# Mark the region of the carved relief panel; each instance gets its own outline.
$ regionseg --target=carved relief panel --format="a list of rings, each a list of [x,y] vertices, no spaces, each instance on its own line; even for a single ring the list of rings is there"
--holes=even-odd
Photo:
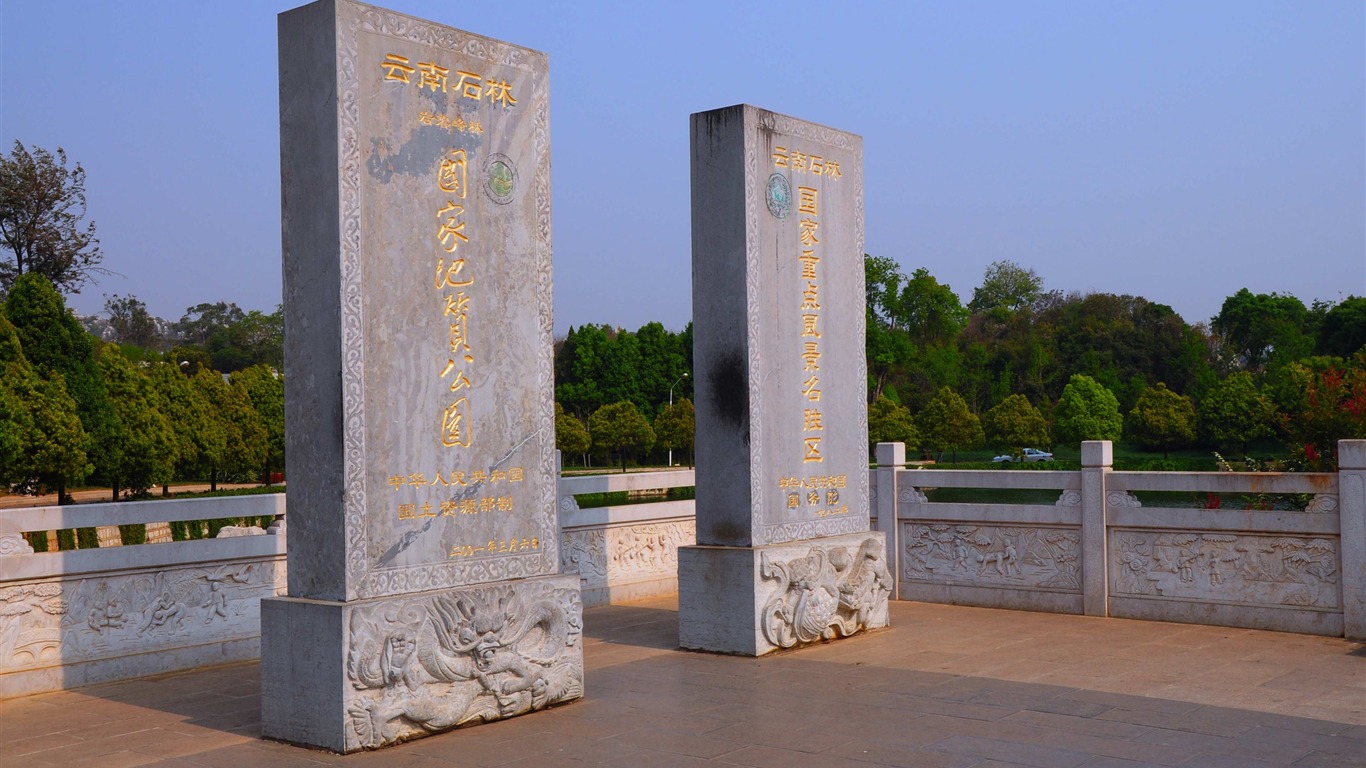
[[[942,523],[904,523],[902,529],[903,559],[902,578],[911,581],[1003,587],[1029,588],[1081,592],[1080,533],[1075,527],[1010,526]]]
[[[106,658],[132,652],[157,650],[259,635],[259,599],[285,593],[285,562],[281,559],[211,567],[192,567],[78,580],[15,584],[0,588],[0,670],[14,670]]]
[[[1187,532],[1119,530],[1111,531],[1111,589],[1115,594],[1133,597],[1153,597],[1333,610],[1340,606],[1338,541],[1334,538]]]

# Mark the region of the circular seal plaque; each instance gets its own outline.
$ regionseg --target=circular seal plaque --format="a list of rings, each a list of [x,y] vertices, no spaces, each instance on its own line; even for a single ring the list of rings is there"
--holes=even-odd
[[[512,201],[517,185],[517,172],[512,159],[502,153],[493,153],[485,164],[484,169],[484,191],[493,202],[502,205],[508,204]]]
[[[770,214],[781,220],[788,216],[791,208],[791,188],[790,183],[784,175],[776,172],[770,175],[766,185],[766,203]]]

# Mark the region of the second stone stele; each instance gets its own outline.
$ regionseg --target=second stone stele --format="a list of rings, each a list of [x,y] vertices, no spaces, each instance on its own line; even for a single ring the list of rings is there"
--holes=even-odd
[[[691,116],[695,391],[697,399],[697,546],[679,548],[680,644],[685,648],[754,656],[886,626],[893,578],[888,569],[884,535],[870,531],[864,323],[862,140],[857,136],[741,104]]]

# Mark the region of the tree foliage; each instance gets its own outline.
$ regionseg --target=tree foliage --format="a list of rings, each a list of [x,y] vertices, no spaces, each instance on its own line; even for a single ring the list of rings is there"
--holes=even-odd
[[[691,453],[694,447],[695,425],[695,410],[692,401],[683,397],[673,404],[664,407],[654,421],[653,428],[656,434],[658,446],[666,450],[679,450]]]
[[[560,403],[556,401],[555,409],[556,447],[565,456],[581,456],[587,453],[591,445],[591,439],[587,429],[581,420],[565,411]]]
[[[868,414],[868,431],[870,451],[879,443],[888,442],[900,442],[905,444],[908,450],[916,449],[920,442],[915,420],[909,409],[893,402],[885,396],[879,398],[869,405]]]
[[[191,379],[192,385],[212,407],[213,411],[202,442],[199,461],[201,470],[207,473],[214,488],[220,476],[246,473],[256,475],[265,466],[270,449],[267,430],[247,394],[244,386],[234,386],[223,380],[223,375],[208,369],[200,369]]]
[[[596,410],[589,419],[589,430],[594,447],[606,451],[615,451],[619,453],[623,473],[629,455],[648,451],[656,441],[655,433],[649,423],[632,402],[622,401],[605,405]]]
[[[1169,390],[1165,384],[1159,382],[1156,386],[1146,389],[1140,394],[1134,407],[1128,414],[1126,431],[1132,440],[1149,449],[1162,451],[1165,458],[1172,449],[1184,447],[1194,441],[1196,434],[1196,418],[1194,408],[1190,399]]]
[[[131,295],[124,297],[116,295],[106,297],[104,308],[109,317],[109,324],[116,341],[121,344],[129,344],[147,349],[159,346],[161,340],[158,331],[156,321],[150,314],[142,301]]]
[[[916,424],[921,448],[941,453],[977,447],[985,441],[983,429],[978,417],[970,411],[962,397],[947,386],[941,388],[938,393],[916,416]]]
[[[1201,400],[1198,413],[1200,433],[1207,442],[1222,450],[1238,450],[1245,455],[1252,441],[1271,434],[1273,411],[1270,401],[1258,391],[1251,375],[1245,371],[1238,371],[1231,374],[1216,386]]]
[[[1348,358],[1360,352],[1366,352],[1366,297],[1350,296],[1326,311],[1318,327],[1315,351],[1317,355]]]
[[[259,468],[263,475],[263,483],[269,484],[270,473],[285,470],[285,456],[284,380],[277,370],[265,365],[257,365],[231,373],[231,386],[243,394],[259,418],[259,422],[264,429],[266,450],[264,460]]]
[[[1308,355],[1313,351],[1314,341],[1304,330],[1309,311],[1297,297],[1283,294],[1254,294],[1245,288],[1226,298],[1218,315],[1212,321],[1212,329],[1220,335],[1225,345],[1235,357],[1237,365],[1257,372],[1276,362],[1287,363]]]
[[[5,314],[15,328],[25,357],[39,376],[51,382],[59,374],[73,401],[86,439],[83,447],[96,473],[102,476],[105,468],[113,464],[118,447],[115,438],[118,427],[104,379],[95,360],[95,341],[65,306],[61,296],[43,275],[30,273],[16,279],[9,292],[4,307]],[[66,499],[66,477],[58,476],[52,479],[62,504]]]
[[[102,258],[93,221],[81,224],[86,215],[85,172],[79,163],[68,169],[66,153],[59,147],[55,155],[39,147],[29,150],[17,139],[9,156],[0,156],[0,246],[11,253],[12,259],[0,263],[0,286],[8,289],[18,277],[27,274],[42,275],[62,293],[76,293],[97,274],[108,274],[100,265]]]
[[[1053,432],[1056,439],[1062,443],[1074,444],[1090,440],[1101,440],[1118,441],[1122,434],[1123,421],[1118,401],[1112,392],[1094,379],[1083,374],[1073,374],[1064,389],[1054,412]]]
[[[177,443],[171,423],[165,414],[166,407],[144,370],[132,363],[115,346],[109,345],[100,350],[98,363],[107,385],[117,427],[112,448],[108,453],[109,463],[101,467],[102,473],[112,484],[115,501],[123,488],[133,497],[144,495],[151,487],[169,482],[172,478],[176,459]]]
[[[4,314],[0,311],[0,483],[28,492],[35,491],[44,486],[56,487],[83,479],[90,471],[85,450],[87,439],[76,411],[76,404],[67,392],[64,379],[54,370],[47,379],[38,375],[23,355],[17,332]]]
[[[1047,446],[1051,444],[1047,422],[1041,412],[1022,395],[1016,394],[1008,397],[985,413],[982,422],[988,442],[1002,448],[1019,449],[1032,446]]]
[[[1281,417],[1281,425],[1286,434],[1292,456],[1303,459],[1311,470],[1331,471],[1337,467],[1338,441],[1346,439],[1366,439],[1366,353],[1360,353],[1349,360],[1330,358],[1312,358],[1291,364],[1288,371],[1302,394],[1302,399],[1288,407]]]
[[[968,307],[972,313],[987,312],[998,308],[1011,311],[1027,308],[1039,298],[1042,292],[1043,280],[1031,269],[1027,269],[1009,260],[1000,260],[989,265],[985,271],[982,284],[975,289]]]

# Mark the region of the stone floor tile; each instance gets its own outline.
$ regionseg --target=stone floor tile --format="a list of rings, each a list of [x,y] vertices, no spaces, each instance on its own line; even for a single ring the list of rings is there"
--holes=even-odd
[[[984,759],[992,759],[1042,768],[1076,768],[1092,756],[1085,753],[1026,743],[1004,741],[990,738],[965,736],[951,736],[927,746],[932,751],[974,756]]]
[[[1351,756],[1314,751],[1297,761],[1291,764],[1292,768],[1361,768],[1366,765],[1366,756],[1359,755]]]
[[[827,751],[825,755],[836,756],[881,766],[895,766],[907,768],[969,768],[980,764],[979,757],[970,755],[958,755],[910,747],[904,744],[877,740],[856,739]]]
[[[710,762],[717,765],[728,765],[751,766],[755,768],[869,768],[869,762],[847,758],[830,752],[812,753],[767,746],[754,745],[719,756]]]
[[[1110,738],[1131,739],[1151,729],[1149,726],[1110,720],[1103,720],[1089,717],[1029,710],[1013,713],[1001,722],[1019,725],[1036,726],[1050,729]]]

